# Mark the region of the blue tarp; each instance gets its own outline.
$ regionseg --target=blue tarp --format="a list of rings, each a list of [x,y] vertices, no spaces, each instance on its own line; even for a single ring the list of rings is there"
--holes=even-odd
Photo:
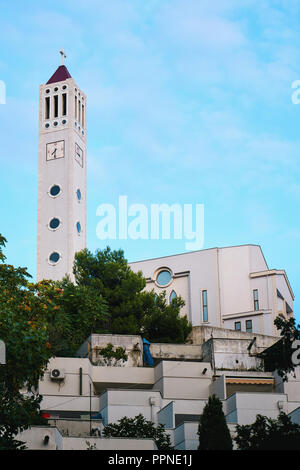
[[[145,364],[149,366],[153,366],[154,365],[154,361],[151,355],[150,350],[150,342],[143,338],[143,359]]]

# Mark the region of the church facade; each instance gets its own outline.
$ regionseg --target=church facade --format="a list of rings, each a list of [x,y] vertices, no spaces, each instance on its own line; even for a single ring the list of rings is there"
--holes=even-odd
[[[294,295],[285,271],[276,269],[269,269],[260,246],[254,245],[244,245],[238,246],[209,249],[137,262],[129,264],[134,271],[142,271],[147,281],[146,290],[153,290],[158,294],[165,290],[168,302],[178,295],[186,302],[181,313],[186,314],[193,326],[209,326],[228,329],[274,336],[278,334],[274,322],[275,318],[280,315],[287,319],[293,316],[293,305]]]

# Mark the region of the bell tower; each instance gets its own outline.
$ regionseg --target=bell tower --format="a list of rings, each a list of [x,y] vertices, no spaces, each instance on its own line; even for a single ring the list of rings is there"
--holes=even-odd
[[[38,205],[37,250],[37,282],[43,279],[60,280],[66,273],[73,279],[72,269],[75,253],[86,247],[86,96],[77,85],[64,64],[65,54],[61,49],[61,64],[45,85],[40,85],[39,108]]]

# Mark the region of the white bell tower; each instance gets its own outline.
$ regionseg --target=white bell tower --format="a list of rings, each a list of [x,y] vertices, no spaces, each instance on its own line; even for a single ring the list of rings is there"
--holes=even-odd
[[[46,84],[40,86],[39,109],[39,158],[38,181],[38,216],[37,239],[37,282],[43,279],[60,280],[66,273],[73,279],[72,269],[75,253],[86,247],[86,95],[80,90],[64,65],[65,53],[61,49],[62,63]]]

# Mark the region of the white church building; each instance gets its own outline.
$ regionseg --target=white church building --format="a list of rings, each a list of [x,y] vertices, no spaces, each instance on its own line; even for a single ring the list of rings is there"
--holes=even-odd
[[[293,314],[293,304],[294,296],[285,270],[269,269],[260,246],[254,245],[243,245],[230,247],[209,249],[132,263],[130,265],[134,271],[142,271],[147,281],[147,289],[154,289],[157,294],[165,290],[170,301],[174,296],[181,296],[186,303],[182,310],[194,326],[200,325],[217,327],[276,336],[277,331],[273,321],[279,314],[289,319]]]
[[[155,450],[154,441],[147,439],[105,439],[100,436],[91,436],[91,428],[116,422],[124,416],[133,417],[141,413],[155,424],[163,423],[176,450],[196,450],[198,445],[197,429],[200,415],[210,395],[215,394],[220,398],[229,428],[234,437],[235,424],[252,424],[258,413],[275,419],[280,411],[288,412],[295,422],[300,422],[300,368],[285,384],[275,372],[264,371],[260,353],[278,341],[278,333],[274,327],[274,320],[279,314],[288,319],[293,315],[293,292],[285,271],[280,269],[270,269],[258,244],[208,249],[130,263],[132,270],[142,272],[147,281],[146,288],[159,294],[165,290],[169,301],[180,295],[186,303],[181,312],[186,315],[194,326],[186,344],[150,344],[150,351],[154,360],[154,367],[147,366],[143,360],[143,342],[140,336],[91,334],[73,358],[51,358],[45,375],[39,384],[39,392],[43,397],[41,409],[49,418],[50,427],[33,427],[18,436],[31,449],[87,449],[87,444],[99,450],[146,449]],[[62,64],[40,90],[37,279],[60,279],[66,274],[72,275],[74,253],[86,247],[86,97],[71,76],[63,62],[65,56],[62,51]],[[109,344],[124,347],[129,360],[119,366],[102,365],[97,355],[100,347]]]

